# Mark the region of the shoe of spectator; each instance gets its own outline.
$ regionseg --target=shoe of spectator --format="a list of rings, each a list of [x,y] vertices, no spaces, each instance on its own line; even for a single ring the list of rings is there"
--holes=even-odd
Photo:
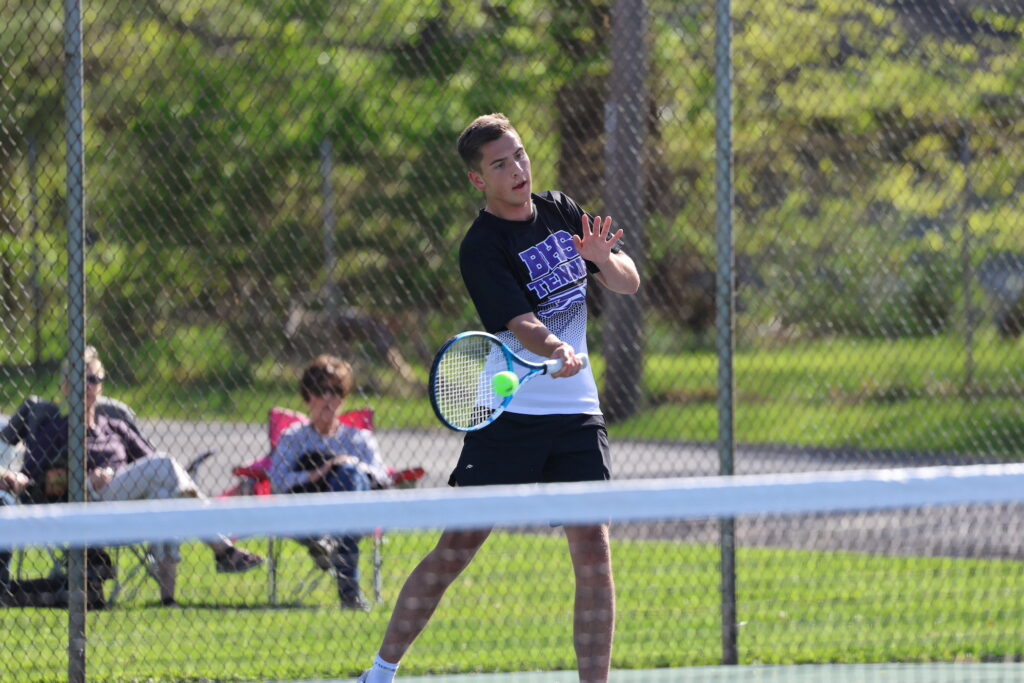
[[[260,566],[265,562],[265,558],[255,554],[238,548],[231,545],[228,549],[216,556],[216,567],[218,573],[244,573],[252,570]]]
[[[329,571],[332,566],[331,558],[336,549],[332,539],[328,538],[320,539],[309,539],[303,543],[319,569],[323,571]]]
[[[97,548],[88,548],[87,555],[88,578],[100,582],[117,579],[117,568],[114,564],[111,557],[105,550]]]
[[[341,601],[341,609],[345,610],[367,612],[371,611],[372,607],[361,595],[349,598],[343,598]]]

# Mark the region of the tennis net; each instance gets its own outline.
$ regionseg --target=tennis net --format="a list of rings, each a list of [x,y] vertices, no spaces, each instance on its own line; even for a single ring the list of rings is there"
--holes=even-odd
[[[1024,659],[1024,465],[1009,464],[629,481],[538,486],[441,489],[121,503],[0,507],[0,547],[35,555],[71,546],[124,548],[182,544],[182,562],[202,562],[198,541],[223,535],[272,559],[266,566],[235,579],[197,570],[177,591],[182,610],[172,614],[154,608],[154,588],[119,603],[90,626],[90,670],[108,678],[292,680],[352,677],[372,662],[403,580],[435,543],[440,529],[495,529],[466,573],[450,589],[432,621],[403,663],[403,675],[573,670],[573,574],[561,526],[611,522],[618,609],[613,667],[636,680],[669,680],[652,671],[671,668],[683,671],[720,664],[723,656],[722,614],[736,613],[735,644],[740,664],[763,665],[935,662],[1012,663]],[[362,580],[374,609],[367,613],[339,609],[332,582],[299,539],[360,536]],[[60,633],[47,635],[53,653],[40,653],[34,614],[0,609],[8,639],[25,639],[0,666],[4,680],[18,680],[26,672],[62,672]],[[722,528],[735,529],[735,595],[723,595],[727,580]]]

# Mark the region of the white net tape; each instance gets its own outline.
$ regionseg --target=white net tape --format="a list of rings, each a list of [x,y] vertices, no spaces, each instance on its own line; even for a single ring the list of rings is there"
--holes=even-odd
[[[0,507],[0,547],[76,544],[97,545],[125,543],[179,541],[223,534],[233,536],[294,536],[342,532],[367,533],[377,529],[430,529],[589,523],[597,521],[629,522],[871,511],[959,505],[990,505],[1024,501],[1024,464],[863,470],[817,473],[682,478],[590,483],[252,497],[223,500],[177,500]]]

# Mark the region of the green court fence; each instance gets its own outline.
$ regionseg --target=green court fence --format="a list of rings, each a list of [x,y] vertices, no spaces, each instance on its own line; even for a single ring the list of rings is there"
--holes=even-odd
[[[444,486],[460,444],[434,421],[424,389],[433,353],[449,335],[481,326],[461,283],[457,254],[460,239],[482,205],[454,151],[455,137],[474,116],[501,110],[513,120],[533,161],[535,191],[560,188],[593,214],[613,216],[644,279],[638,297],[617,297],[591,282],[591,353],[613,444],[616,477],[651,477],[1020,460],[1024,438],[1024,67],[1024,2],[970,0],[720,1],[622,0],[475,1],[175,0],[4,0],[0,56],[0,414],[11,419],[30,395],[71,413],[74,438],[84,387],[62,395],[60,361],[93,344],[107,369],[103,392],[135,412],[142,435],[186,467],[209,496],[253,488],[235,469],[268,455],[267,414],[274,407],[305,411],[296,381],[315,355],[332,352],[353,364],[357,388],[347,406],[372,408],[383,459],[396,469],[423,467],[421,486]],[[179,574],[179,612],[160,610],[156,582],[140,574],[134,593],[124,577],[147,560],[118,549],[113,623],[151,643],[173,624],[245,623],[224,628],[244,641],[263,628],[296,571],[313,564],[300,546],[251,544],[259,553],[279,552],[284,579],[264,575],[218,586],[205,550],[187,547]],[[0,610],[0,678],[54,681],[76,670],[77,597],[69,612],[13,606]],[[722,607],[704,625],[719,647],[669,662],[680,665],[743,661],[743,585],[731,582],[734,539],[727,522],[695,540],[721,549]],[[195,667],[172,644],[164,651],[144,650],[157,679],[257,677],[217,658]],[[16,581],[83,574],[79,553],[15,552],[8,565]],[[135,637],[89,614],[89,674],[100,680],[125,678],[122,660],[101,654],[104,643]],[[942,633],[916,657],[940,661],[1023,656]],[[400,585],[405,564],[393,560],[383,579],[381,614]],[[779,649],[803,661],[843,660],[833,649],[810,652],[780,641]],[[383,624],[373,622],[356,643],[371,658]],[[2,465],[18,470],[26,453],[23,446],[4,446]],[[81,471],[72,470],[69,497],[83,496]],[[800,533],[775,544],[801,551]],[[305,604],[333,605],[329,589]],[[295,679],[319,675],[297,665]],[[564,666],[556,655],[536,667]]]

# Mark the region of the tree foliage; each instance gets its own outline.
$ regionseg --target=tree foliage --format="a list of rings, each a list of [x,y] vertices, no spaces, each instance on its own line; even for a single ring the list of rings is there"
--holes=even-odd
[[[460,128],[481,112],[504,111],[516,121],[534,159],[537,189],[560,186],[599,212],[610,17],[609,0],[510,3],[382,0],[373,2],[108,0],[86,5],[87,175],[91,336],[129,357],[189,329],[224,327],[220,340],[246,364],[282,349],[284,323],[293,305],[322,306],[327,285],[335,285],[346,306],[357,306],[395,329],[431,324],[428,311],[441,311],[447,331],[474,323],[460,286],[454,248],[479,205],[452,149]],[[970,234],[979,263],[990,250],[1016,250],[1022,230],[1021,11],[960,1],[955,15],[942,2],[746,0],[734,3],[736,229],[745,322],[751,328],[782,326],[814,333],[919,334],[943,330],[950,322],[961,244]],[[651,62],[647,247],[653,309],[674,323],[681,300],[693,302],[692,325],[707,327],[708,274],[714,261],[714,6],[652,0],[649,45]],[[10,55],[1,115],[10,134],[0,148],[3,200],[0,239],[5,307],[27,327],[24,262],[30,242],[43,251],[49,319],[60,317],[63,171],[60,81],[62,50],[59,3],[19,0],[7,4],[2,54]],[[334,232],[339,257],[333,272],[325,272],[322,144],[331,143]],[[41,148],[36,186],[44,234],[30,240],[27,139],[32,136]]]

